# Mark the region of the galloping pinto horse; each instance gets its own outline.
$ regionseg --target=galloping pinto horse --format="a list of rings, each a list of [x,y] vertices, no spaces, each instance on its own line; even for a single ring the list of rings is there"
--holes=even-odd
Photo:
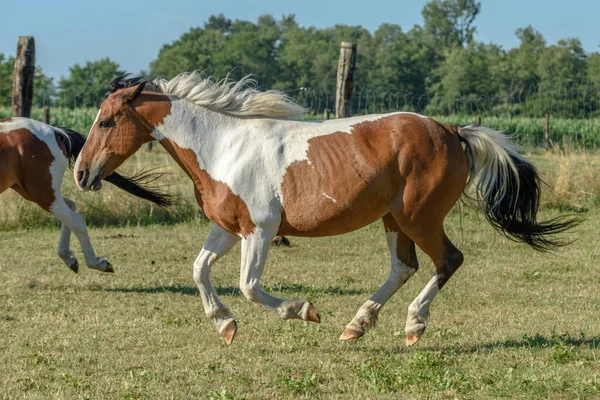
[[[72,163],[79,154],[85,142],[85,137],[67,128],[56,127],[26,118],[11,118],[0,120],[0,194],[10,187],[26,199],[36,203],[43,209],[53,214],[62,224],[58,252],[60,257],[71,270],[78,272],[78,262],[70,248],[71,231],[75,233],[82,247],[87,267],[106,272],[113,272],[111,264],[103,257],[97,257],[89,239],[84,217],[75,211],[77,207],[73,201],[62,196],[61,191],[62,180],[68,163]],[[154,178],[149,173],[128,178],[113,172],[104,179],[134,195],[151,201],[161,206],[166,206],[171,201],[168,196],[140,186],[144,182]],[[102,185],[98,180],[95,189],[99,189]]]
[[[319,314],[310,301],[281,299],[264,292],[260,285],[270,241],[277,234],[315,237],[347,233],[382,218],[391,255],[391,269],[388,279],[374,295],[362,305],[341,336],[340,340],[357,339],[376,323],[378,313],[384,304],[418,269],[415,244],[431,257],[436,268],[435,275],[409,307],[405,331],[407,344],[412,345],[421,337],[428,323],[430,303],[463,262],[463,255],[446,236],[443,226],[444,218],[468,185],[474,185],[477,199],[491,224],[509,237],[540,250],[563,244],[552,237],[576,224],[577,220],[557,219],[540,223],[536,221],[540,191],[540,179],[535,168],[521,156],[502,134],[483,127],[446,125],[417,114],[402,112],[383,115],[369,115],[329,121],[296,121],[285,118],[305,111],[279,91],[261,92],[249,86],[247,78],[237,82],[216,82],[198,73],[183,73],[170,80],[159,79],[147,84],[138,78],[114,80],[109,89],[111,93],[103,103],[74,169],[75,180],[82,190],[89,190],[148,141],[158,140],[194,182],[197,202],[214,225],[194,265],[194,278],[199,288],[206,314],[215,321],[219,332],[229,345],[238,327],[228,308],[221,302],[210,281],[211,269],[215,262],[237,243],[242,242],[240,288],[245,297],[270,309],[282,318],[320,322]]]

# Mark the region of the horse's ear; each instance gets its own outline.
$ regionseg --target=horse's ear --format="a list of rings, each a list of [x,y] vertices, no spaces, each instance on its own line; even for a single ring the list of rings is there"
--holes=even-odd
[[[133,87],[125,89],[121,92],[121,97],[125,102],[129,102],[136,98],[143,90],[147,82],[146,81],[142,81],[141,83]]]

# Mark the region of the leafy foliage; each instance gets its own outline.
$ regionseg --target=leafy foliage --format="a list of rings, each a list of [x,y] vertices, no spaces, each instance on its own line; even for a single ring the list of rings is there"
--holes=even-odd
[[[104,58],[94,62],[87,62],[82,66],[76,64],[70,68],[70,76],[67,78],[61,78],[59,85],[60,90],[57,102],[58,105],[71,108],[84,107],[98,107],[106,95],[108,83],[116,77],[125,73],[119,69],[119,65],[108,58]]]

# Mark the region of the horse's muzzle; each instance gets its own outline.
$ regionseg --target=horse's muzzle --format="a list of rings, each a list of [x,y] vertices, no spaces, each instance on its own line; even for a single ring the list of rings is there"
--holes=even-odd
[[[81,190],[86,191],[90,190],[95,191],[99,191],[102,187],[102,175],[101,171],[96,171],[93,174],[87,169],[77,171],[76,176],[76,181],[77,185]]]

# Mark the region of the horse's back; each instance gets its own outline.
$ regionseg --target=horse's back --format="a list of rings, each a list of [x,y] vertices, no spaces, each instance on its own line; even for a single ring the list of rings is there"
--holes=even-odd
[[[282,189],[284,213],[280,233],[289,235],[322,236],[343,233],[361,228],[388,213],[394,204],[404,207],[404,189],[423,186],[433,190],[449,175],[454,175],[448,160],[457,158],[459,165],[464,156],[460,143],[455,133],[431,119],[412,113],[395,113],[356,121],[346,133],[341,131],[313,137],[309,141],[306,160],[297,162],[289,166],[283,179]]]

